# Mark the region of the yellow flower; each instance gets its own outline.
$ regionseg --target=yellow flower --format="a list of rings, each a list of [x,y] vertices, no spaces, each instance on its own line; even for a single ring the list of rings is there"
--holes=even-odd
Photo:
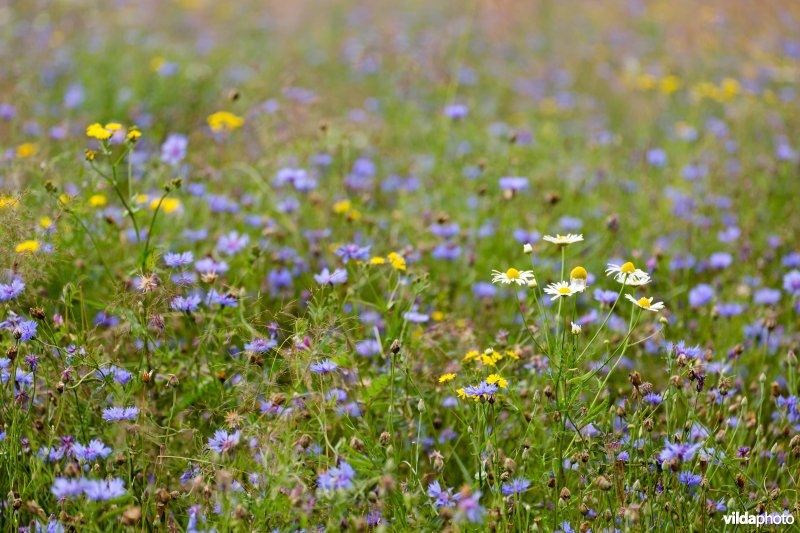
[[[223,132],[232,131],[242,126],[245,121],[243,118],[226,111],[220,111],[207,116],[207,122],[212,131],[216,133]]]
[[[72,202],[72,198],[69,194],[63,193],[58,197],[59,201],[62,205],[66,205]]]
[[[508,381],[497,374],[492,374],[486,378],[486,382],[490,384],[497,384],[499,388],[507,389]]]
[[[432,320],[437,321],[441,321],[445,318],[445,314],[443,312],[439,311],[434,311],[431,315]]]
[[[51,218],[47,216],[43,216],[40,220],[40,226],[46,229],[51,227],[53,223],[53,221]]]
[[[338,214],[343,214],[348,212],[351,208],[351,202],[347,199],[346,199],[335,202],[333,205],[333,211]]]
[[[503,359],[502,355],[496,351],[492,349],[486,349],[480,357],[481,363],[488,366],[496,366],[496,363]]]
[[[134,125],[127,134],[126,138],[132,142],[136,142],[141,136],[142,134]]]
[[[19,206],[19,201],[17,198],[0,194],[0,209],[10,208],[13,209]]]
[[[391,261],[392,267],[396,270],[402,271],[406,270],[406,263],[403,257],[396,253],[392,252],[386,257]]]
[[[33,143],[25,143],[20,145],[16,149],[16,155],[18,159],[26,158],[35,155],[38,150],[38,146]]]
[[[356,221],[360,220],[362,216],[360,212],[358,210],[352,209],[348,211],[347,210],[346,216],[348,220],[352,221]]]
[[[96,151],[88,149],[84,150],[86,160],[89,161],[93,161],[96,157]]]
[[[163,57],[159,56],[152,59],[151,58],[150,64],[151,70],[155,72],[158,72],[161,67],[166,61],[167,60]]]
[[[672,75],[668,75],[660,80],[659,85],[659,90],[664,94],[669,95],[675,92],[680,89],[681,85],[680,79],[676,76]]]
[[[470,351],[464,356],[463,361],[468,361],[476,359],[479,359],[480,355],[478,351],[477,350],[474,350]]]
[[[180,202],[178,199],[170,198],[164,198],[163,200],[159,199],[155,199],[150,202],[150,208],[155,209],[160,206],[162,211],[166,213],[171,213],[177,210],[180,206]]]
[[[17,253],[32,253],[37,252],[40,248],[40,243],[35,240],[27,240],[18,244],[15,249]]]
[[[137,204],[145,204],[149,202],[149,198],[148,195],[144,194],[137,194],[134,199]]]
[[[104,128],[112,132],[115,132],[123,128],[122,124],[114,122],[110,122],[112,123],[107,123]]]
[[[86,135],[91,138],[94,138],[100,140],[105,140],[111,138],[112,132],[105,128],[99,123],[95,123],[88,126],[86,130]]]
[[[507,350],[505,353],[506,355],[515,360],[519,360],[520,358],[518,354],[515,351],[511,350]]]
[[[465,399],[467,398],[466,393],[465,393],[463,388],[459,388],[455,390],[457,394],[460,399]]]
[[[456,378],[456,374],[452,373],[447,373],[442,375],[441,375],[438,380],[439,383],[444,383],[452,380]]]
[[[89,197],[89,202],[90,206],[95,207],[101,207],[107,205],[107,199],[104,195],[100,194],[96,194]]]
[[[382,265],[386,263],[386,262],[385,258],[379,256],[375,256],[370,259],[370,264],[373,265]]]

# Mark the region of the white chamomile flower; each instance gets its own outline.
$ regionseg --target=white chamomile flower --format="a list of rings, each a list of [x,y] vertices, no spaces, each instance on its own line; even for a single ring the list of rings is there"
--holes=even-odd
[[[571,325],[571,330],[573,335],[578,335],[580,334],[582,329],[581,325],[577,324],[573,322]]]
[[[495,270],[491,271],[493,276],[492,281],[493,283],[526,285],[530,285],[532,281],[535,287],[535,279],[533,271],[520,271],[514,268],[509,268],[506,272],[502,272]]]
[[[643,297],[637,300],[629,294],[625,294],[626,298],[627,299],[639,307],[647,311],[657,312],[662,310],[665,308],[663,302],[659,302],[653,303],[653,297],[649,298]]]
[[[640,269],[636,268],[632,262],[627,262],[621,265],[609,263],[606,270],[606,274],[612,277],[618,282],[626,285],[635,286],[640,286],[645,285],[651,281],[650,275],[646,272]]]
[[[561,281],[559,282],[549,284],[544,290],[544,292],[552,296],[551,300],[555,300],[561,297],[567,297],[577,293],[582,292],[584,288],[575,284],[571,284],[565,281]]]
[[[554,238],[554,236],[547,235],[543,237],[543,240],[559,245],[567,245],[578,242],[583,241],[584,239],[582,234],[578,235],[572,234],[563,235],[557,234]]]
[[[523,253],[527,254],[531,254],[533,252],[533,248],[531,243],[525,243],[523,246]]]

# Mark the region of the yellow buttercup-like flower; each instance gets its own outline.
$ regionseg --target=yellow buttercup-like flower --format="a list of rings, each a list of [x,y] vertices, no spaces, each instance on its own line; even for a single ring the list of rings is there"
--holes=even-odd
[[[486,378],[486,382],[490,384],[497,384],[499,388],[507,389],[508,381],[497,374],[492,374]]]
[[[333,211],[338,214],[343,214],[348,212],[351,208],[351,201],[347,199],[342,200],[338,201],[333,204]]]
[[[442,375],[441,375],[438,380],[439,383],[444,383],[452,380],[456,378],[456,374],[452,373],[447,373]]]
[[[86,130],[86,135],[91,138],[94,138],[100,140],[105,140],[109,139],[112,135],[112,131],[104,127],[99,123],[95,123],[88,126]]]
[[[161,210],[167,213],[171,213],[175,211],[180,208],[180,202],[178,199],[170,198],[166,198],[162,199],[155,199],[150,202],[150,208],[155,209],[160,206]]]
[[[386,263],[386,259],[382,257],[378,256],[377,256],[370,258],[370,264],[373,265],[382,265]]]
[[[20,145],[16,149],[16,156],[21,159],[30,157],[36,154],[38,150],[38,146],[34,143],[25,143]]]
[[[41,217],[41,218],[39,223],[41,227],[46,229],[50,228],[53,224],[53,220],[50,217],[46,216]]]
[[[396,253],[392,252],[387,256],[390,261],[393,268],[397,270],[402,271],[406,270],[406,263],[403,257]]]
[[[107,199],[105,195],[99,194],[94,194],[89,199],[89,205],[93,207],[101,207],[107,205]]]
[[[14,197],[0,194],[0,209],[10,208],[11,209],[18,207],[19,203],[18,199]]]
[[[20,243],[16,246],[15,251],[19,253],[33,253],[37,252],[40,248],[40,243],[35,240],[27,240]]]
[[[216,133],[232,131],[242,126],[245,122],[244,118],[238,116],[232,113],[224,111],[220,111],[207,116],[207,122],[212,131]]]

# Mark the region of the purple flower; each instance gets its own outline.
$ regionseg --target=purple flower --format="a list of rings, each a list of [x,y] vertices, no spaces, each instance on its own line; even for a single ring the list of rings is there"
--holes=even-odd
[[[428,496],[435,499],[433,506],[436,508],[445,507],[455,507],[457,503],[461,498],[461,493],[452,494],[452,488],[442,489],[438,481],[433,481],[429,486],[427,492]]]
[[[83,485],[81,479],[71,479],[60,477],[56,477],[50,489],[52,493],[57,499],[73,498],[79,496],[83,493]]]
[[[709,257],[708,263],[710,268],[721,270],[729,267],[733,262],[733,258],[730,253],[722,252],[718,252],[713,254]]]
[[[691,460],[695,453],[702,448],[702,443],[699,443],[690,445],[682,443],[670,443],[665,437],[665,448],[659,453],[659,459],[663,462],[667,462],[676,459],[680,461],[686,461]]]
[[[205,305],[210,306],[216,304],[222,307],[238,307],[238,299],[233,294],[227,293],[219,293],[213,288],[208,291],[205,300]]]
[[[530,481],[524,478],[514,478],[510,483],[506,483],[502,485],[501,490],[502,494],[507,496],[510,495],[519,494],[526,491],[530,487],[531,483]]]
[[[329,373],[334,371],[338,368],[338,364],[330,359],[326,359],[318,363],[310,364],[310,370],[317,374],[324,374]]]
[[[210,437],[208,441],[208,448],[221,454],[232,451],[239,443],[241,435],[239,430],[230,434],[224,430],[216,430],[213,437]]]
[[[112,407],[104,409],[102,414],[102,418],[107,421],[135,420],[138,417],[139,409],[133,405],[129,407]]]
[[[231,256],[236,254],[246,247],[249,242],[249,237],[246,235],[241,235],[236,231],[232,231],[225,235],[220,236],[217,243],[217,250],[221,253]]]
[[[724,317],[728,317],[737,316],[743,313],[745,309],[744,305],[737,303],[719,303],[716,307],[718,315]]]
[[[518,191],[528,189],[528,179],[524,177],[503,177],[499,179],[499,185],[502,190]]]
[[[367,339],[356,343],[355,348],[357,354],[363,357],[372,357],[381,353],[381,345],[377,340],[373,339]]]
[[[188,139],[185,135],[173,133],[168,135],[161,148],[161,161],[174,167],[179,165],[183,160],[185,158],[188,145]]]
[[[694,474],[689,471],[683,471],[679,473],[678,478],[680,483],[684,484],[688,487],[696,486],[700,484],[702,480],[702,476]]]
[[[98,501],[104,501],[114,499],[125,495],[126,493],[123,479],[118,478],[114,478],[109,480],[90,480],[86,479],[82,480],[83,490],[89,500]]]
[[[492,395],[496,393],[498,389],[497,385],[493,383],[489,384],[485,381],[483,381],[477,385],[464,387],[463,391],[467,396],[472,397],[483,398]]]
[[[662,403],[662,396],[659,394],[651,392],[651,393],[646,394],[643,398],[644,401],[652,405],[658,405]]]
[[[20,295],[25,288],[25,285],[21,278],[15,276],[9,283],[5,284],[4,283],[0,284],[0,302],[5,302],[13,299]]]
[[[649,165],[656,167],[662,167],[666,165],[668,160],[666,152],[660,148],[654,148],[647,151],[647,161]]]
[[[608,290],[603,290],[598,288],[594,290],[593,294],[593,298],[601,304],[604,305],[611,305],[617,300],[618,294],[616,291]]]
[[[164,261],[167,266],[171,268],[182,268],[190,265],[194,261],[194,257],[191,251],[180,253],[166,253],[164,256]]]
[[[276,346],[277,346],[277,341],[273,339],[255,338],[248,343],[244,345],[244,349],[251,352],[258,353],[265,353]]]
[[[690,290],[688,295],[689,301],[689,305],[694,308],[703,306],[709,303],[714,296],[714,290],[709,284],[700,284]]]
[[[451,104],[444,107],[443,114],[447,117],[453,120],[460,120],[466,118],[468,114],[468,107],[463,104]]]
[[[195,264],[195,270],[203,274],[210,273],[223,274],[227,272],[229,267],[227,263],[223,261],[215,262],[210,256],[197,261]]]
[[[201,302],[200,296],[196,295],[191,295],[186,297],[180,296],[175,297],[170,304],[170,307],[174,310],[184,312],[192,312],[197,309]]]
[[[323,473],[318,476],[318,487],[323,490],[347,490],[353,486],[352,481],[355,476],[355,471],[347,462],[341,461],[338,467],[330,468],[327,472]]]
[[[777,289],[763,288],[754,293],[753,298],[754,303],[758,305],[776,305],[780,301],[781,297],[781,291]]]
[[[458,510],[466,517],[469,522],[476,523],[482,523],[484,515],[487,511],[480,505],[479,501],[482,493],[479,490],[467,496],[462,498],[458,505]]]
[[[105,445],[101,440],[96,439],[89,442],[88,446],[84,446],[79,443],[75,444],[72,449],[73,455],[79,460],[83,460],[87,462],[95,461],[97,458],[101,458],[105,459],[113,450]]]
[[[324,268],[320,273],[313,276],[316,282],[322,285],[334,285],[346,283],[348,277],[346,269],[336,269],[331,273],[328,268]]]
[[[345,264],[350,260],[365,261],[369,259],[369,253],[370,247],[359,247],[358,245],[350,243],[339,247],[334,253],[341,258]]]
[[[108,376],[112,376],[115,382],[121,385],[126,385],[130,380],[132,376],[130,372],[115,365],[107,365],[102,367],[95,372],[96,376],[101,380]]]
[[[427,323],[430,319],[429,315],[420,313],[416,311],[409,311],[403,314],[403,318],[407,321],[414,323]]]
[[[800,296],[800,270],[793,270],[783,275],[783,287],[785,291],[793,296]],[[2,285],[0,285],[0,295],[2,292]],[[0,301],[5,301],[1,296]]]

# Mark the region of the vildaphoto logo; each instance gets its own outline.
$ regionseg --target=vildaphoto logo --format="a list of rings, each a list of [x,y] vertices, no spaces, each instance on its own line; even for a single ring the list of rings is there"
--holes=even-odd
[[[726,525],[755,525],[757,528],[763,525],[789,525],[794,524],[795,520],[794,515],[785,511],[782,513],[772,513],[752,514],[748,512],[741,513],[735,512],[723,515],[723,520]]]

